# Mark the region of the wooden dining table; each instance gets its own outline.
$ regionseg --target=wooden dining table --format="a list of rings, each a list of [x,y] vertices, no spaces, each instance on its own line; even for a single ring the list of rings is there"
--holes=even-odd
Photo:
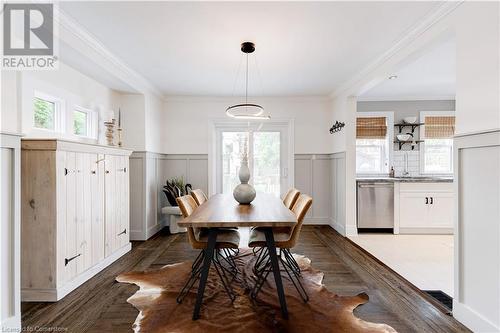
[[[268,250],[280,305],[283,318],[288,318],[288,313],[279,266],[279,260],[276,253],[276,249],[272,227],[293,227],[297,222],[297,218],[283,203],[279,198],[271,194],[259,193],[250,205],[241,205],[229,194],[217,194],[201,205],[188,217],[178,222],[179,226],[183,227],[208,228],[208,242],[204,257],[195,306],[193,313],[193,320],[198,319],[200,310],[203,300],[204,292],[215,247],[219,228],[238,227],[258,227],[265,233],[266,245]]]

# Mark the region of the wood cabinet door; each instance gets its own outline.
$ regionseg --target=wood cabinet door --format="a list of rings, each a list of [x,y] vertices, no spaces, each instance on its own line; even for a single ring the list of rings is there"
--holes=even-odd
[[[116,222],[118,219],[116,215],[116,157],[112,155],[105,155],[105,188],[104,186],[105,193],[105,256],[107,257],[113,253],[117,249],[116,240]]]
[[[119,247],[125,246],[129,241],[129,181],[128,176],[129,174],[128,157],[124,156],[121,156],[116,159],[119,161],[119,165],[117,169],[117,191],[119,192],[117,196],[117,216],[119,216],[119,221],[117,221],[117,242],[119,245]]]
[[[434,227],[453,228],[454,210],[454,193],[436,192],[438,193],[429,193],[430,200],[431,204],[430,203],[429,226]]]
[[[104,163],[104,155],[100,154],[92,154],[90,160],[90,173],[91,171],[90,180],[91,202],[91,223],[92,245],[92,265],[95,265],[103,259],[105,255],[104,245],[105,241],[104,206],[104,170],[105,172]]]
[[[64,263],[62,263],[64,268],[64,281],[68,281],[74,278],[77,274],[77,262],[79,258],[79,248],[77,245],[77,209],[76,205],[77,201],[76,194],[77,193],[76,186],[76,154],[73,152],[66,152],[65,171],[66,187],[65,193],[66,197],[65,208],[65,227],[64,250]]]
[[[429,214],[429,206],[427,203],[426,198],[428,198],[428,195],[424,193],[414,192],[400,192],[400,227],[403,228],[420,228],[428,226]]]

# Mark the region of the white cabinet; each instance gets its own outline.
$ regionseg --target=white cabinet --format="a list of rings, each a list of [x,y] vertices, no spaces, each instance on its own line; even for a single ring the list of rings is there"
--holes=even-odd
[[[395,203],[399,203],[395,211],[395,223],[400,233],[453,233],[454,197],[452,183],[399,183],[395,189]]]
[[[129,208],[128,159],[131,151],[110,147],[84,144],[61,140],[22,140],[22,193],[21,198],[22,212],[22,298],[26,301],[55,301],[60,299],[125,253],[130,250],[129,233]]]

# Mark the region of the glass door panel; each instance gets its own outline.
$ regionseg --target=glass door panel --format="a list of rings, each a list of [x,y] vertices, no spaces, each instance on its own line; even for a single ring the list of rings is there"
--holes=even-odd
[[[253,132],[253,141],[251,165],[251,170],[252,176],[251,181],[257,192],[272,193],[279,197],[280,193],[281,174],[280,176],[281,163],[280,132]]]
[[[248,143],[249,137],[248,132],[222,132],[221,148],[222,156],[222,164],[221,168],[222,174],[222,193],[232,193],[234,189],[239,182],[238,174],[241,163],[241,157],[243,153],[245,143]]]

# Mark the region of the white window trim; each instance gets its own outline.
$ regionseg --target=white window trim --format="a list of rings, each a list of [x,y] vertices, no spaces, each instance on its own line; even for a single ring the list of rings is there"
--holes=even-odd
[[[70,118],[71,118],[70,125],[72,135],[79,138],[90,139],[97,140],[98,128],[98,112],[78,105],[75,105],[72,110]],[[82,112],[87,114],[87,135],[78,135],[73,132],[74,128],[74,111]]]
[[[389,174],[391,166],[393,165],[394,137],[394,111],[378,111],[376,112],[356,112],[356,121],[358,117],[386,117],[387,121],[388,150],[388,164],[386,173],[357,173],[356,169],[356,176],[369,176],[382,175],[384,176]]]
[[[294,187],[294,160],[295,156],[294,139],[294,118],[274,118],[270,120],[260,121],[247,120],[242,121],[225,118],[213,118],[209,120],[209,131],[210,137],[208,143],[209,147],[208,162],[208,191],[210,196],[217,193],[218,189],[218,178],[217,174],[219,157],[218,147],[219,133],[225,130],[237,129],[243,127],[248,128],[249,124],[260,129],[258,130],[286,129],[287,135],[287,141],[286,145],[287,157],[282,176],[286,178],[286,188],[282,188],[282,192],[287,190],[285,189]],[[263,124],[261,128],[259,124]]]
[[[420,138],[422,141],[419,145],[420,172],[420,174],[442,176],[449,176],[454,174],[454,158],[451,159],[451,172],[447,173],[426,172],[425,167],[425,116],[455,116],[455,111],[420,111],[419,116],[420,123],[424,124],[420,126]]]
[[[35,91],[34,96],[31,107],[33,111],[32,114],[32,120],[31,118],[32,129],[36,131],[55,133],[65,133],[66,114],[65,109],[65,102],[64,100],[39,91]],[[36,98],[41,99],[54,104],[54,129],[49,129],[37,127],[35,126],[34,107],[34,99]]]

